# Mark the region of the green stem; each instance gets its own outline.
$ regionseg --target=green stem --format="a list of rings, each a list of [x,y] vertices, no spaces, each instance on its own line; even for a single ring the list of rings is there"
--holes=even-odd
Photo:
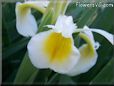
[[[64,0],[63,7],[62,5],[62,10],[61,14],[65,14],[66,11],[69,4],[68,0]]]
[[[51,0],[47,8],[46,9],[45,13],[43,15],[42,19],[40,23],[38,32],[42,32],[43,31],[43,27],[46,25],[52,24],[51,23],[52,19],[53,11],[54,2],[52,1]]]
[[[52,24],[54,24],[55,23],[57,19],[60,14],[64,15],[66,11],[68,5],[68,1],[67,0],[57,1],[57,0],[53,3],[55,3],[54,12],[54,14],[52,20]]]

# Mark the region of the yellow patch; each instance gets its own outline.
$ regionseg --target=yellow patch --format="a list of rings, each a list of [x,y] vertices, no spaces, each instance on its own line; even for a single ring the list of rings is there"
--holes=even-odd
[[[86,58],[90,58],[94,57],[95,53],[95,52],[88,44],[84,44],[82,48],[81,50],[80,48],[81,57]]]
[[[19,6],[19,12],[20,10],[19,14],[20,12],[22,17],[23,15],[23,17],[26,16],[27,12],[28,14],[29,9],[30,8],[25,5],[23,4]]]
[[[44,50],[46,54],[47,55],[48,55],[50,62],[56,62],[54,61],[59,62],[64,62],[65,60],[66,59],[67,59],[70,54],[72,50],[72,42],[71,38],[66,38],[64,37],[59,33],[52,32],[49,36],[49,38],[48,36],[44,43]]]
[[[87,43],[87,44],[82,45],[82,49],[80,49],[81,57],[87,58],[91,58],[94,57],[95,53],[94,45],[93,45],[91,40],[90,39],[86,34],[82,33],[80,33],[79,36],[84,39]]]

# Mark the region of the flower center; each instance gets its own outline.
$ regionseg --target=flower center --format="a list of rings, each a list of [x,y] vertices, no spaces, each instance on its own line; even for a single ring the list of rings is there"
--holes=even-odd
[[[72,48],[72,42],[71,38],[67,38],[63,37],[61,33],[58,33],[52,32],[49,36],[45,41],[44,44],[45,42],[44,46],[44,50],[46,54],[46,56],[47,54],[50,60],[50,62],[56,62],[54,61],[61,62],[65,61],[65,59],[67,59],[71,52]]]

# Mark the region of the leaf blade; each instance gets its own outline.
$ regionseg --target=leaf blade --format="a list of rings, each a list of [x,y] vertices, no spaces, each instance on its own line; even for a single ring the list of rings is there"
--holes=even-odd
[[[110,84],[114,83],[114,67],[113,69],[114,63],[114,58],[112,58],[108,63],[107,65],[106,63],[106,65],[97,75],[90,83],[91,84]],[[112,69],[112,70],[111,71],[111,69]]]
[[[29,79],[31,76],[33,80],[35,77],[35,75],[33,79],[32,74],[34,74],[35,71],[37,71],[39,70],[34,67],[33,66],[30,61],[28,56],[27,53],[26,53],[24,58],[17,73],[16,77],[14,81],[14,84],[21,83],[25,83],[30,80]]]

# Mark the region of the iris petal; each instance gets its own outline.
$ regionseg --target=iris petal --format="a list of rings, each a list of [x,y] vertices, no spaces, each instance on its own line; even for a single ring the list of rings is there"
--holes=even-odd
[[[105,31],[104,30],[91,28],[91,31],[98,33],[103,36],[113,45],[114,45],[114,35],[111,34]]]
[[[57,21],[55,25],[46,25],[48,26],[46,27],[53,28],[55,32],[62,33],[62,37],[63,36],[67,38],[72,37],[72,33],[74,32],[77,27],[76,24],[73,23],[73,19],[72,16],[70,16],[60,15],[57,19]]]
[[[55,71],[55,72],[62,73],[63,73],[63,74],[67,72],[71,69],[72,69],[79,59],[80,55],[80,54],[77,48],[75,47],[74,46],[72,38],[64,38],[60,33],[56,33],[52,30],[48,30],[50,31],[42,32],[38,34],[33,37],[32,38],[29,43],[28,46],[29,57],[30,57],[32,64],[38,68],[49,68]]]
[[[88,29],[90,28],[87,28],[83,27],[88,30],[83,32],[85,33],[80,33],[80,35],[79,36],[85,40],[87,44],[83,44],[79,49],[80,53],[80,57],[81,56],[78,62],[74,67],[74,68],[67,73],[65,74],[72,76],[78,75],[79,74],[84,73],[91,69],[95,64],[97,60],[97,58],[98,56],[96,51],[94,47],[95,46],[94,43],[95,45],[94,41],[95,43],[92,32],[89,30]]]
[[[16,2],[16,25],[18,33],[19,33],[24,36],[26,37],[33,36],[36,34],[37,30],[38,30],[36,21],[34,17],[31,13],[31,11],[29,7],[26,7],[26,5],[22,5],[24,4],[18,2],[17,4]]]
[[[80,74],[83,73],[84,73],[91,69],[95,64],[97,60],[98,56],[96,51],[95,50],[94,55],[90,55],[92,54],[88,51],[90,50],[85,50],[89,48],[87,44],[83,44],[85,45],[82,45],[79,49],[81,56],[78,62],[71,71],[70,71],[66,74],[70,76],[75,76]]]

